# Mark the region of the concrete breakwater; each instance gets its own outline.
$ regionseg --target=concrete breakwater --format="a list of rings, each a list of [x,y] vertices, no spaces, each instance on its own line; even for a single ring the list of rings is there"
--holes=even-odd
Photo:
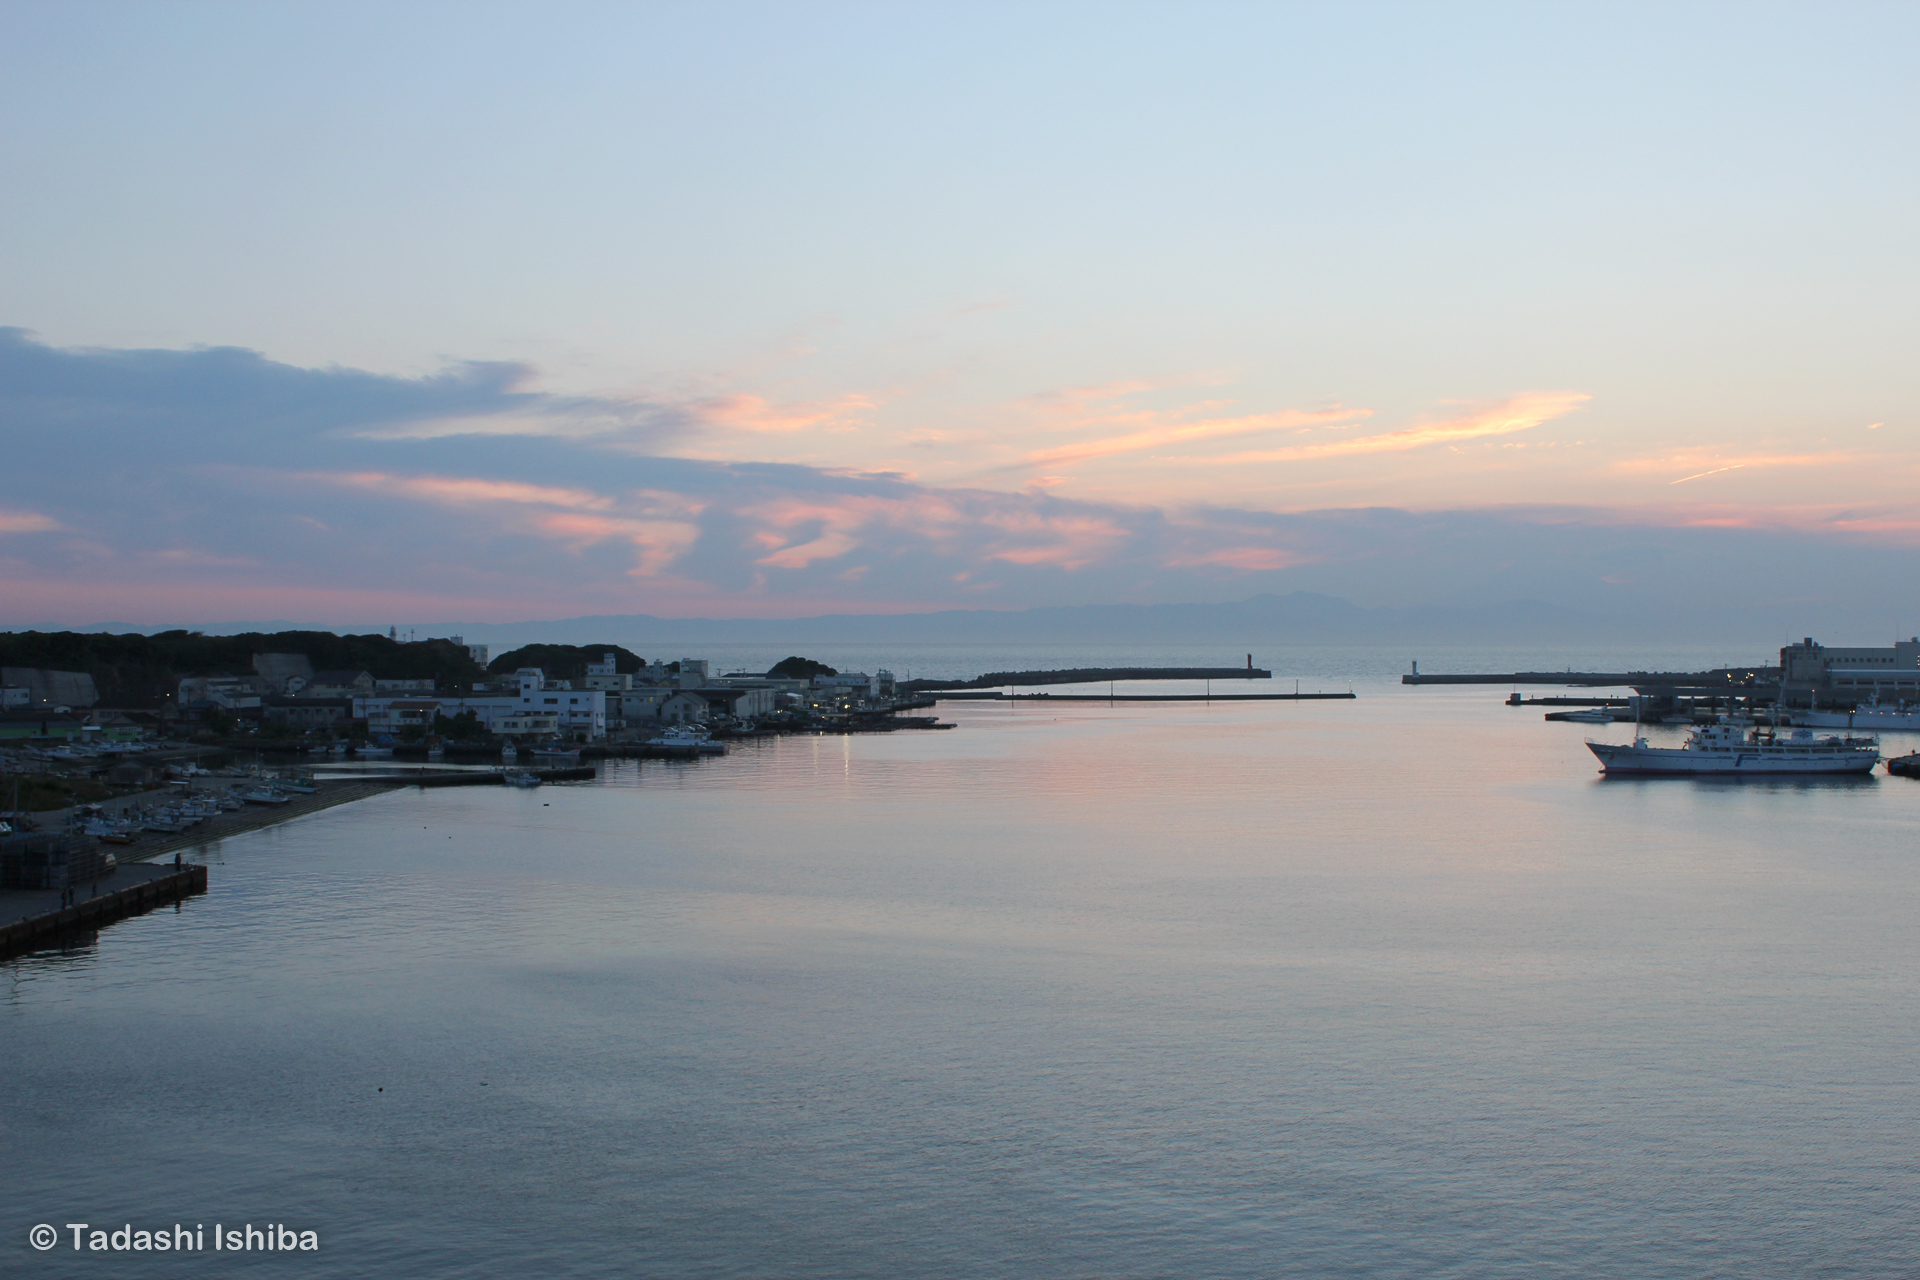
[[[944,695],[949,700],[1079,702],[1113,703],[1126,702],[1186,702],[1355,700],[1357,695],[1351,691],[1330,693],[1228,694],[1203,693],[1199,694],[1056,694],[1047,692],[1022,694],[994,691],[959,691]]]
[[[208,874],[205,865],[141,864],[125,864],[84,886],[73,886],[77,901],[67,906],[59,889],[0,891],[0,957],[19,954],[183,898],[207,892]]]
[[[1253,667],[1250,661],[1247,667],[1202,668],[1164,667],[1060,669],[1019,672],[994,672],[966,680],[920,679],[901,682],[895,687],[904,694],[948,690],[989,689],[996,687],[1153,680],[1200,680],[1271,679],[1272,671]]]

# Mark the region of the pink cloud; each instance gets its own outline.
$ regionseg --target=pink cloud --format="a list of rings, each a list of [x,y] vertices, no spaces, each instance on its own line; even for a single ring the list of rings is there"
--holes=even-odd
[[[1466,414],[1397,431],[1328,442],[1183,460],[1217,465],[1275,461],[1301,460],[1404,451],[1527,430],[1579,408],[1592,397],[1583,392],[1545,392],[1522,394]]]
[[[63,528],[59,522],[48,516],[34,512],[0,509],[0,533],[26,533],[55,531]]]
[[[865,395],[849,394],[831,400],[780,405],[754,394],[734,393],[691,402],[688,408],[692,414],[705,423],[756,433],[788,433],[841,425],[857,414],[874,408],[874,401]]]
[[[405,476],[375,472],[353,473],[312,473],[311,478],[385,492],[405,497],[450,504],[496,502],[587,509],[606,509],[613,500],[587,490],[544,486],[467,477],[427,476]]]
[[[1033,452],[1024,457],[1022,465],[1037,466],[1071,463],[1175,444],[1187,444],[1294,428],[1331,425],[1367,416],[1370,410],[1337,409],[1324,411],[1289,411],[1207,419],[1190,422],[1167,422],[1119,435]]]
[[[1312,558],[1282,549],[1267,547],[1230,547],[1206,552],[1172,555],[1162,562],[1169,567],[1187,567],[1220,566],[1246,571],[1267,571],[1283,569],[1310,562]]]

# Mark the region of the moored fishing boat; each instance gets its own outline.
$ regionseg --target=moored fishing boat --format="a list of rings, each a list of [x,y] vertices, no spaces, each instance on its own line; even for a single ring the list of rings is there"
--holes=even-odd
[[[1770,729],[1764,732],[1745,722],[1725,722],[1695,729],[1681,747],[1655,747],[1638,735],[1630,745],[1589,741],[1587,745],[1608,775],[1675,776],[1727,776],[1853,774],[1869,774],[1880,758],[1878,739],[1813,735],[1810,729],[1798,728],[1784,734]]]
[[[717,755],[726,754],[725,744],[713,741],[707,731],[692,725],[679,724],[657,737],[647,740],[645,746],[657,752],[684,755]]]

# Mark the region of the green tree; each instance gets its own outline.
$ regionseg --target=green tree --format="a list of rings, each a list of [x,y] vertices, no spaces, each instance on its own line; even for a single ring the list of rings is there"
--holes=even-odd
[[[434,723],[434,733],[453,741],[466,742],[487,736],[486,732],[480,725],[477,713],[470,708],[450,717],[436,713]]]
[[[810,680],[817,676],[833,676],[839,674],[837,670],[820,662],[798,656],[789,656],[770,668],[766,675],[776,678]]]
[[[487,667],[488,673],[509,675],[523,667],[541,668],[548,677],[556,679],[575,679],[585,675],[588,662],[598,662],[606,652],[615,654],[616,673],[632,674],[641,670],[646,664],[644,659],[620,646],[609,644],[576,646],[549,644],[530,644],[508,652],[492,660]]]

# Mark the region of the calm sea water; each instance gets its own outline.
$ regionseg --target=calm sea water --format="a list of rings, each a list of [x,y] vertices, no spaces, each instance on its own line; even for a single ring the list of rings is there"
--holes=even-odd
[[[93,947],[0,966],[0,1270],[10,1276],[203,1275],[711,1277],[1895,1277],[1920,1272],[1920,785],[1899,779],[1809,783],[1601,782],[1580,740],[1590,730],[1499,705],[1504,688],[1416,689],[1333,668],[1308,677],[1361,694],[1349,704],[946,706],[952,732],[776,740],[699,763],[619,763],[582,786],[391,793],[217,845],[208,896],[105,930]],[[275,1222],[320,1232],[319,1254],[93,1256],[28,1248],[30,1226]]]

